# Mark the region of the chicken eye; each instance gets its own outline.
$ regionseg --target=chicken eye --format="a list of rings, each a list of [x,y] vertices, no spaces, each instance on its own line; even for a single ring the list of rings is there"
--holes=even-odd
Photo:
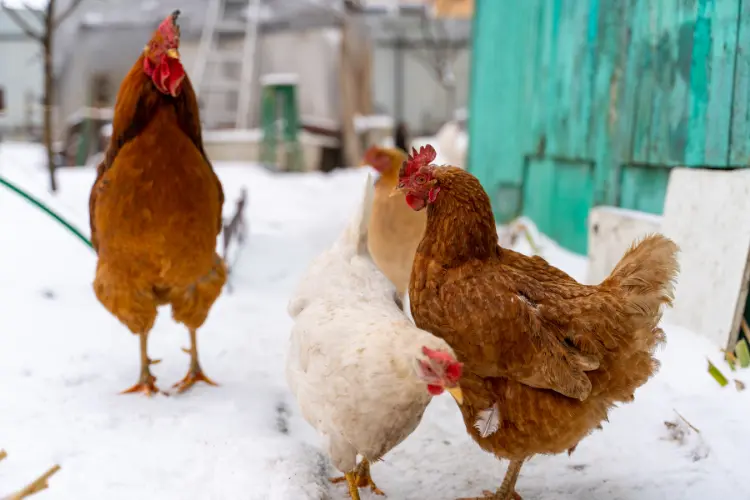
[[[415,181],[419,184],[424,184],[426,181],[427,180],[425,175],[423,174],[419,174],[415,179]]]

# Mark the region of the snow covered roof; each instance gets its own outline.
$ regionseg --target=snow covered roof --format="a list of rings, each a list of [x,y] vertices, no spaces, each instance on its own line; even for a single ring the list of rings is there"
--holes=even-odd
[[[83,28],[94,29],[115,25],[145,25],[157,23],[172,10],[180,9],[181,13],[180,21],[182,36],[199,35],[202,30],[210,0],[111,0],[107,2],[90,3],[81,17],[80,23]],[[336,16],[340,10],[341,0],[260,0],[260,20],[265,23],[282,22],[286,24],[294,20],[302,24],[310,14],[320,14]],[[253,12],[253,2],[250,2],[250,9],[246,9],[241,15],[246,16]]]
[[[55,54],[55,71],[59,74],[65,67],[77,43],[79,30],[97,31],[117,28],[146,27],[155,29],[159,22],[169,13],[177,9],[181,10],[180,22],[181,36],[186,39],[200,38],[210,0],[84,0],[82,4],[59,29],[56,36],[58,49]],[[331,25],[336,22],[343,0],[261,0],[260,16],[263,30],[280,29],[302,29],[309,26]],[[240,16],[246,16],[253,11],[251,2],[251,10],[246,9]],[[58,0],[63,6],[71,0]]]

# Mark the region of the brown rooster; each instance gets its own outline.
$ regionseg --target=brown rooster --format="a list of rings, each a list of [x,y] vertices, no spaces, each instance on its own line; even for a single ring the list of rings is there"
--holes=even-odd
[[[501,487],[496,493],[485,492],[485,497],[506,500],[519,497],[514,488],[523,461],[537,454],[555,454],[572,449],[605,419],[615,403],[633,401],[635,391],[655,373],[660,363],[652,356],[657,345],[664,341],[664,332],[658,327],[663,307],[672,303],[674,282],[678,273],[677,245],[661,235],[649,236],[627,252],[607,279],[597,286],[583,286],[539,257],[529,257],[500,247],[489,198],[476,178],[460,168],[431,166],[436,151],[428,146],[412,154],[402,168],[396,192],[405,192],[408,205],[416,211],[427,207],[427,227],[416,254],[409,290],[412,314],[418,326],[446,340],[465,367],[461,385],[465,403],[460,407],[468,432],[483,449],[511,462]]]
[[[98,168],[89,203],[92,239],[99,258],[93,287],[97,297],[107,310],[140,337],[141,370],[139,383],[124,392],[142,392],[150,395],[158,391],[149,365],[158,362],[147,357],[147,339],[157,314],[157,306],[171,304],[173,319],[187,326],[191,339],[189,373],[176,386],[181,393],[200,381],[215,385],[202,372],[198,359],[196,331],[205,321],[226,280],[225,264],[215,253],[217,235],[221,230],[221,215],[224,198],[222,187],[204,151],[196,96],[179,59],[179,31],[176,11],[162,22],[121,85],[115,106],[112,138],[104,161]]]
[[[364,162],[377,170],[380,175],[375,184],[375,191],[371,216],[368,229],[368,249],[375,263],[396,287],[399,297],[403,297],[407,290],[415,253],[423,234],[426,221],[425,214],[410,210],[401,199],[389,197],[398,182],[399,169],[408,156],[403,150],[373,146],[365,153]]]

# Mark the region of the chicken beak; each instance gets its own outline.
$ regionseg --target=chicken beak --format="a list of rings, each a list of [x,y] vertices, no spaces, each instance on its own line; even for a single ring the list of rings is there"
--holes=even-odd
[[[397,186],[390,192],[389,197],[393,197],[404,193],[405,192],[405,188],[401,188]]]
[[[446,388],[446,389],[454,398],[459,405],[463,405],[463,396],[462,391],[459,386],[458,386],[450,388]]]
[[[170,58],[175,59],[179,59],[179,54],[177,50],[178,49],[173,48],[166,51],[166,55]]]

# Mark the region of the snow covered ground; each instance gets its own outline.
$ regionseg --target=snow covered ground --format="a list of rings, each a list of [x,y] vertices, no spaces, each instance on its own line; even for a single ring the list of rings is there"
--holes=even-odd
[[[249,189],[249,239],[237,267],[233,293],[223,293],[200,334],[203,367],[221,387],[200,386],[182,396],[148,398],[117,393],[135,382],[138,374],[138,341],[100,306],[90,289],[96,259],[91,251],[49,218],[0,186],[0,445],[10,456],[0,463],[0,495],[15,490],[56,462],[63,467],[38,499],[291,500],[348,498],[343,487],[330,485],[325,478],[333,472],[319,451],[317,437],[298,414],[283,377],[284,356],[291,322],[285,312],[287,297],[306,264],[336,237],[359,200],[366,172],[360,169],[330,174],[274,175],[254,166],[225,164],[217,167],[227,194],[227,212],[231,211],[243,184]],[[537,457],[524,467],[518,486],[523,498],[541,500],[635,499],[639,500],[748,499],[744,470],[750,461],[750,391],[737,392],[733,384],[721,389],[706,372],[706,356],[734,376],[722,362],[719,350],[689,331],[668,327],[668,346],[660,355],[664,365],[659,375],[636,394],[636,401],[613,412],[610,423],[581,443],[573,456]],[[467,436],[454,402],[448,396],[435,399],[416,433],[372,468],[375,479],[391,500],[447,500],[498,487],[506,465],[481,451]],[[48,194],[37,147],[0,144],[0,174],[45,199],[88,233],[87,199],[94,172],[88,169],[66,170],[60,174],[61,194],[53,199]],[[164,390],[183,376],[189,359],[179,350],[189,339],[164,311],[151,336],[152,355],[164,361],[153,369]],[[544,256],[580,277],[580,261],[547,244]],[[699,435],[678,420],[675,409],[701,431]],[[669,430],[664,421],[678,421],[678,428]],[[750,370],[738,374],[750,385]],[[377,498],[365,491],[362,498]]]

